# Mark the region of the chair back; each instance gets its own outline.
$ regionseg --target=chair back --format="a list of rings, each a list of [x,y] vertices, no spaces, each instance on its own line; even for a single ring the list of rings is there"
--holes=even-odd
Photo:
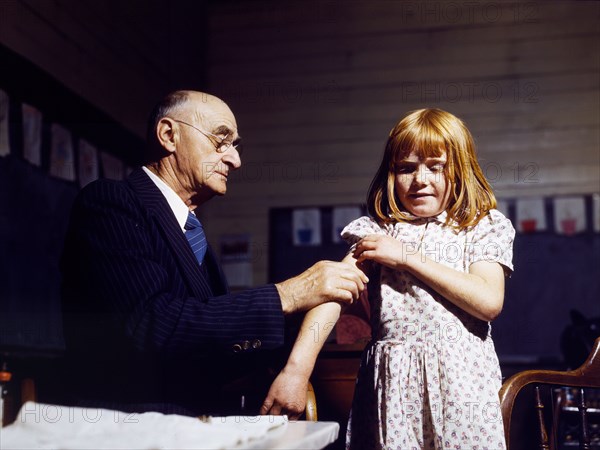
[[[511,421],[516,398],[523,388],[533,384],[534,398],[530,410],[536,417],[538,432],[538,448],[552,450],[566,447],[577,448],[588,450],[600,447],[600,435],[590,433],[590,429],[600,434],[600,404],[596,404],[600,399],[600,338],[597,338],[588,359],[578,369],[567,371],[537,370],[529,370],[517,373],[504,382],[499,394],[507,446],[509,450],[511,446]],[[577,418],[576,431],[566,433],[562,424],[569,419]],[[552,400],[548,403],[544,388]],[[592,398],[595,405],[589,405]],[[589,426],[591,422],[595,423],[593,427]]]

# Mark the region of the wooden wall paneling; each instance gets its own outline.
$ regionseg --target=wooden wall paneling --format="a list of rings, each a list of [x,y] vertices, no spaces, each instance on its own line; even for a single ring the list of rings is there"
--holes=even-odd
[[[598,183],[597,169],[598,125],[600,114],[598,77],[600,72],[598,10],[597,5],[571,2],[477,3],[469,15],[453,20],[441,1],[422,5],[395,2],[329,2],[328,9],[320,2],[255,2],[251,4],[211,5],[210,86],[232,106],[248,149],[239,179],[233,178],[226,202],[235,207],[214,210],[220,221],[243,212],[258,219],[248,230],[261,234],[259,216],[265,208],[252,208],[255,196],[270,207],[332,202],[361,203],[381,156],[387,132],[406,111],[430,105],[447,109],[465,119],[477,141],[480,159],[491,175],[498,167],[502,172],[491,181],[501,196],[591,192]],[[310,179],[309,169],[320,164],[335,166],[336,181],[328,184]],[[233,51],[239,55],[233,71],[227,57]],[[531,168],[538,170],[532,183],[523,182]],[[304,173],[296,180],[290,180],[290,173],[296,168]],[[232,25],[228,30],[218,26],[225,21]],[[495,87],[503,92],[498,98],[493,98]],[[491,17],[495,7],[501,11],[499,17]],[[463,89],[456,98],[456,87]]]
[[[0,3],[2,22],[0,29],[0,43],[23,55],[75,92],[109,114],[139,136],[145,136],[146,117],[154,103],[172,87],[180,88],[187,87],[202,88],[204,81],[204,2],[180,2],[173,4],[156,0],[147,1],[133,0],[128,2],[83,0],[77,2],[69,0],[42,1],[28,0],[11,0]]]
[[[579,20],[599,15],[595,5],[578,5],[568,1],[561,1],[544,4],[546,2],[475,2],[462,4],[454,2],[368,2],[354,1],[334,2],[312,2],[297,1],[284,4],[277,2],[255,2],[251,5],[231,5],[231,8],[214,5],[211,15],[211,31],[222,33],[218,37],[225,44],[230,44],[235,35],[228,34],[219,26],[225,19],[231,24],[232,28],[248,35],[248,42],[254,43],[268,41],[275,34],[282,40],[292,34],[307,34],[316,39],[343,38],[357,34],[380,33],[388,31],[407,30],[416,30],[424,28],[445,29],[449,28],[522,24],[533,24],[550,21]]]
[[[269,110],[264,106],[271,102],[269,98],[254,103],[255,113],[251,114],[236,107],[236,103],[232,101],[231,106],[237,116],[242,135],[255,132],[255,126],[259,125],[262,130],[291,126],[294,128],[312,126],[325,128],[332,124],[346,123],[350,124],[362,121],[377,123],[391,127],[406,111],[424,107],[441,107],[449,110],[468,121],[471,118],[499,116],[512,116],[517,118],[521,115],[539,114],[546,115],[553,110],[556,123],[561,121],[563,115],[557,113],[564,108],[581,110],[582,120],[590,121],[583,116],[590,113],[593,118],[598,114],[597,99],[600,94],[599,89],[593,87],[593,73],[589,73],[589,86],[581,85],[582,76],[563,76],[563,82],[577,84],[565,84],[561,87],[556,85],[558,78],[554,78],[549,81],[522,81],[517,78],[510,80],[490,80],[488,85],[482,85],[476,98],[469,91],[470,87],[465,87],[464,95],[454,102],[454,93],[450,96],[444,93],[445,87],[427,86],[421,91],[412,91],[402,99],[402,88],[396,90],[399,98],[392,97],[385,99],[385,90],[381,90],[382,101],[374,103],[352,101],[344,97],[328,102],[320,101],[290,102],[275,110]],[[270,132],[263,132],[264,139],[270,139]],[[296,132],[293,136],[304,136]]]
[[[440,50],[452,48],[467,48],[473,45],[490,45],[505,41],[510,37],[510,42],[521,42],[547,40],[558,37],[598,33],[597,18],[588,16],[578,21],[569,21],[559,20],[550,22],[502,24],[471,27],[422,28],[410,31],[398,29],[376,33],[364,34],[358,33],[346,36],[342,39],[320,39],[312,36],[304,31],[290,37],[290,40],[282,39],[255,42],[241,38],[245,34],[227,33],[234,45],[247,48],[248,52],[239,53],[239,61],[245,63],[250,62],[262,65],[279,62],[289,58],[298,59],[357,51],[366,52],[383,49],[405,49],[420,48]],[[225,56],[217,52],[210,55],[214,66],[219,70],[226,67],[228,62]]]

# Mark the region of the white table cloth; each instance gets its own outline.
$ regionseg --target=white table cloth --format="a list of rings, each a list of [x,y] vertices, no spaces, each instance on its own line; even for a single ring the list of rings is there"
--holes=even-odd
[[[90,408],[79,408],[28,402],[21,409],[14,423],[0,430],[0,449],[192,449],[313,448],[321,448],[336,440],[340,425],[333,422],[289,422],[285,416],[247,416],[213,417],[206,422],[190,417],[157,413],[131,414],[113,410]]]

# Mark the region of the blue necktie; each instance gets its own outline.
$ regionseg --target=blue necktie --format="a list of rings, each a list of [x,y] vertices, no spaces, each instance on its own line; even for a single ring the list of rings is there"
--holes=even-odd
[[[207,240],[202,225],[196,216],[190,212],[184,227],[186,231],[185,235],[200,265],[201,265],[207,250]]]

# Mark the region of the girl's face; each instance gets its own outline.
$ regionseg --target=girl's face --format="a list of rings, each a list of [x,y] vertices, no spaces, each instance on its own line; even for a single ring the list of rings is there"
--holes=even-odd
[[[395,163],[395,188],[397,197],[408,212],[418,217],[429,217],[437,215],[447,208],[450,194],[450,186],[445,175],[444,168],[448,158],[445,153],[438,157],[427,157],[421,158],[414,150],[405,158]]]

